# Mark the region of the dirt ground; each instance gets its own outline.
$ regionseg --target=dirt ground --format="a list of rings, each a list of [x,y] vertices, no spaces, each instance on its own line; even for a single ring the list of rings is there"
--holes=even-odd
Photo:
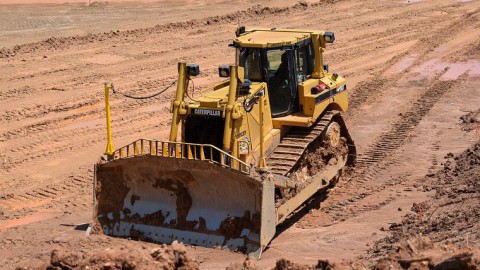
[[[337,264],[360,260],[373,263],[379,258],[371,255],[377,246],[396,236],[395,229],[409,217],[430,214],[438,206],[421,203],[446,195],[438,191],[459,193],[458,198],[468,195],[469,185],[452,187],[451,177],[463,176],[464,166],[455,174],[455,156],[471,148],[478,140],[480,97],[480,1],[437,0],[433,1],[349,0],[293,3],[283,0],[273,4],[268,1],[253,2],[245,0],[233,5],[226,1],[168,1],[132,3],[100,2],[95,3],[0,5],[0,269],[12,269],[19,266],[37,266],[50,261],[52,250],[96,251],[125,246],[149,251],[158,245],[101,236],[86,236],[85,231],[92,218],[92,189],[93,165],[105,149],[106,138],[103,92],[103,81],[113,82],[122,91],[142,95],[152,93],[176,80],[176,62],[183,61],[200,64],[202,74],[194,82],[199,89],[220,81],[216,73],[218,65],[233,63],[234,51],[226,46],[232,41],[237,25],[323,29],[335,32],[336,42],[327,48],[325,57],[331,69],[347,77],[351,108],[346,114],[346,121],[359,153],[358,166],[332,190],[278,228],[279,232],[256,265],[259,269],[272,268],[280,257],[301,264],[316,265],[321,258]],[[169,102],[173,95],[172,90],[163,95],[147,101],[126,100],[119,96],[112,96],[112,111],[114,146],[119,147],[140,138],[166,139],[170,119]],[[244,263],[244,254],[222,250],[188,246],[187,251],[203,269],[223,269],[233,263]],[[475,249],[480,248],[477,226],[464,228],[478,212],[479,198],[472,196],[469,206],[478,211],[465,214],[454,235],[432,235],[433,242],[460,239]],[[440,208],[434,212],[448,222],[448,216]],[[464,229],[470,236],[460,237]],[[431,230],[428,223],[421,230]]]

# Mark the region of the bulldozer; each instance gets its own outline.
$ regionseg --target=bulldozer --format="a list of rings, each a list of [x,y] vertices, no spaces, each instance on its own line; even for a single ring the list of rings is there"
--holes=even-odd
[[[200,66],[179,62],[175,97],[170,106],[172,117],[168,140],[150,139],[139,139],[118,149],[113,149],[110,119],[109,93],[114,88],[112,84],[105,83],[107,126],[107,145],[105,153],[94,167],[94,229],[107,235],[160,243],[180,242],[191,245],[226,248],[246,253],[258,260],[276,234],[277,226],[291,217],[314,198],[334,185],[346,167],[355,165],[356,148],[341,115],[348,109],[348,92],[345,78],[330,71],[322,56],[326,45],[336,40],[333,32],[307,30],[254,28],[238,27],[231,46],[235,51],[235,64],[218,67],[219,77],[225,78],[223,82],[197,92],[195,98],[193,78],[200,74]]]

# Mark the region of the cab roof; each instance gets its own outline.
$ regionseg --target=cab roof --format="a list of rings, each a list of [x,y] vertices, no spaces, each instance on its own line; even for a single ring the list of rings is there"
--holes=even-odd
[[[322,35],[325,33],[322,31],[302,30],[290,29],[267,29],[257,28],[255,29],[249,29],[239,35],[233,42],[235,46],[243,47],[258,48],[264,48],[279,47],[294,44],[310,38],[312,34],[318,34]]]

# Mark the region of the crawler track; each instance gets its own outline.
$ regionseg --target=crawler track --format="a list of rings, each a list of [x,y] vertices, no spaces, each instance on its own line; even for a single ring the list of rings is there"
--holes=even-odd
[[[339,111],[328,111],[310,128],[295,127],[283,138],[278,146],[268,158],[267,162],[271,168],[272,173],[284,176],[289,176],[293,169],[297,167],[302,157],[315,140],[320,137],[325,133],[326,129],[331,122],[337,122],[341,127],[341,136],[346,138],[349,151],[349,162],[351,165],[355,161],[356,149]]]

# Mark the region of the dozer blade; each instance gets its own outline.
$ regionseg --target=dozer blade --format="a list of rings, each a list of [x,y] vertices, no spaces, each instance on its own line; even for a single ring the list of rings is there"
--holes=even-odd
[[[205,161],[172,158],[146,155],[112,161],[96,165],[95,196],[95,215],[97,224],[105,234],[109,235],[163,243],[170,243],[175,240],[188,244],[210,247],[225,246],[230,249],[253,253],[254,257],[259,258],[263,249],[273,237],[275,232],[274,184],[269,181],[260,181],[243,173]]]

